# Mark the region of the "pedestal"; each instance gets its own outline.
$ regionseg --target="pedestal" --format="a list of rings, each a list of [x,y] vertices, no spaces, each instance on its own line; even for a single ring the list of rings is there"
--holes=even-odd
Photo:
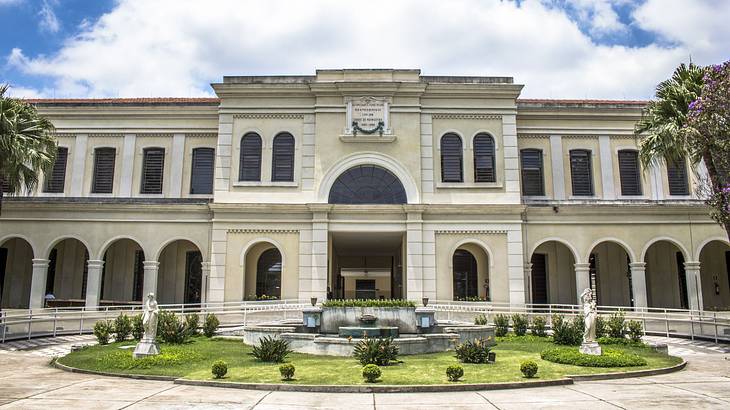
[[[322,309],[318,307],[308,307],[303,309],[303,325],[306,332],[311,333],[319,333],[319,331],[321,324]]]
[[[159,345],[156,341],[149,339],[142,339],[136,346],[132,356],[135,358],[142,358],[148,356],[156,355],[160,353]]]
[[[426,307],[420,307],[415,309],[416,321],[417,327],[421,333],[429,333],[436,324],[435,315],[435,309]]]
[[[596,342],[588,342],[586,343],[582,343],[579,349],[580,353],[591,355],[601,355],[602,351],[600,345]]]

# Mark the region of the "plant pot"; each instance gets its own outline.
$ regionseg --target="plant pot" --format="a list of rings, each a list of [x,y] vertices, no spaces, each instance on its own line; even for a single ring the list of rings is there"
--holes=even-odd
[[[489,352],[488,355],[488,362],[490,363],[494,363],[496,359],[496,352]]]
[[[426,307],[429,301],[429,298],[427,297],[423,297],[422,300],[423,306]]]
[[[316,306],[318,298],[316,297],[311,297],[310,300],[312,306]]]

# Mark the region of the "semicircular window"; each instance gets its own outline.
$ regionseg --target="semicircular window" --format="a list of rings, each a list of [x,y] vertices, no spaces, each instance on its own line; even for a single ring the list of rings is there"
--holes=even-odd
[[[360,165],[349,169],[339,176],[330,190],[328,202],[332,204],[407,204],[407,195],[401,182],[393,173],[386,169],[375,165]]]

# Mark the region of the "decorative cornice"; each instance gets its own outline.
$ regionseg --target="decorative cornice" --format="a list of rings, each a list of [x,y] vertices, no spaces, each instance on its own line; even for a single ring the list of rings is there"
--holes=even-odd
[[[250,233],[261,234],[272,234],[276,233],[281,234],[298,234],[300,230],[296,229],[228,229],[226,233],[233,234],[246,234]]]
[[[475,114],[453,113],[436,113],[432,115],[433,119],[457,119],[490,120],[501,120],[503,115],[485,114]]]
[[[539,139],[548,138],[551,136],[547,134],[534,134],[522,133],[518,133],[517,136],[519,138],[523,138],[523,139],[528,138]]]
[[[569,135],[562,135],[562,138],[571,139],[598,139],[600,135],[582,134],[571,134]]]
[[[93,138],[114,137],[114,138],[119,137],[123,137],[123,134],[119,133],[91,133],[87,134],[89,138]]]
[[[174,134],[170,133],[138,133],[137,132],[136,137],[141,138],[152,138],[150,137],[159,138],[172,138]]]
[[[304,114],[288,113],[240,113],[232,115],[234,118],[245,119],[304,119]]]
[[[215,133],[187,133],[185,134],[186,138],[217,138],[217,134]]]
[[[489,235],[494,235],[507,234],[507,230],[460,230],[436,230],[435,233],[438,234],[459,234],[480,235],[484,234]]]

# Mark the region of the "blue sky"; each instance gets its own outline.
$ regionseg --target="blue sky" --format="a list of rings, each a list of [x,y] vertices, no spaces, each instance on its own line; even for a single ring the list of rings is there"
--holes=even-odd
[[[311,74],[318,68],[384,67],[391,68],[420,68],[425,75],[509,75],[525,86],[522,96],[541,98],[599,98],[632,99],[650,97],[657,82],[667,77],[676,65],[691,58],[702,65],[730,59],[730,0],[446,0],[371,0],[367,2],[336,0],[213,0],[0,0],[0,21],[4,30],[0,40],[0,82],[11,83],[13,95],[28,97],[101,97],[212,96],[209,84],[227,75],[266,74]]]

